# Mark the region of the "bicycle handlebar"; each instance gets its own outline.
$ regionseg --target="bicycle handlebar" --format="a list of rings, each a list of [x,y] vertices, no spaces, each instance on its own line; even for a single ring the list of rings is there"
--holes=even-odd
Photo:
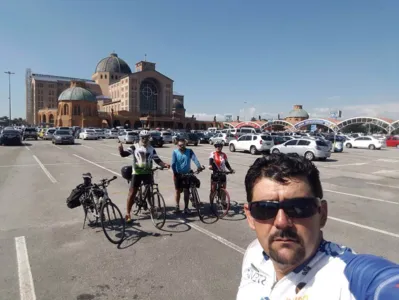
[[[202,167],[197,170],[196,171],[190,170],[190,172],[186,174],[179,174],[182,176],[190,176],[198,174],[204,170],[205,170],[205,166],[200,166]]]
[[[116,177],[118,176],[114,176],[110,179],[102,179],[100,184],[97,185],[103,186],[107,185],[112,181],[118,178]]]
[[[227,175],[236,173],[233,171],[234,172],[230,171],[213,171],[217,174],[222,174]]]

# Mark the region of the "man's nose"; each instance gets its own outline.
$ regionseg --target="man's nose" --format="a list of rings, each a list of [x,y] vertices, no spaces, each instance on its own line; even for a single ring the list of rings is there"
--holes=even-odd
[[[274,226],[279,229],[284,229],[288,227],[292,227],[292,221],[286,214],[283,209],[279,209],[279,210],[275,218]]]

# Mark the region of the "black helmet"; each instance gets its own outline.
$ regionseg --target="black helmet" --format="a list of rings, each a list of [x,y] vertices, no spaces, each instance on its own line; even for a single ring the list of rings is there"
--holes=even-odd
[[[121,170],[121,174],[123,178],[130,181],[132,178],[132,166],[123,166]]]
[[[216,141],[214,144],[215,149],[217,147],[223,147],[224,145],[225,144],[221,141]]]

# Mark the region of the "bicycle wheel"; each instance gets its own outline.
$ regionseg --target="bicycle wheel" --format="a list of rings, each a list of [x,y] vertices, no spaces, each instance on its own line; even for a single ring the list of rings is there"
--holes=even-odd
[[[218,217],[218,218],[222,218],[226,216],[230,208],[230,198],[229,194],[226,189],[222,188],[218,191],[214,192],[213,198],[211,202],[211,209],[214,215]]]
[[[150,211],[151,219],[153,223],[156,228],[160,229],[164,226],[166,219],[166,208],[163,196],[158,192],[153,192],[152,197],[153,201],[149,201],[154,203],[150,203]]]
[[[123,240],[125,233],[125,221],[122,214],[119,209],[112,201],[107,201],[102,203],[100,212],[101,218],[101,224],[105,235],[110,242],[116,244],[120,244]]]
[[[192,187],[191,190],[192,200],[195,207],[198,215],[201,221],[203,221],[204,217],[203,212],[202,214],[201,209],[200,198],[196,187]]]

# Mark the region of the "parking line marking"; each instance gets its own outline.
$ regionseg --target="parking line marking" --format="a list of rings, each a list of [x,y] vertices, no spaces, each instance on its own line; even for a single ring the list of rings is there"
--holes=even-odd
[[[353,164],[349,164],[335,165],[334,164],[327,166],[330,167],[336,167],[351,166],[359,166],[369,164],[367,163],[351,163]]]
[[[399,160],[389,159],[377,159],[377,161],[388,162],[396,162],[394,163],[399,162]]]
[[[32,150],[27,146],[25,146],[26,149],[30,151]]]
[[[390,173],[394,173],[399,171],[397,170],[380,170],[372,173],[375,174],[379,174]]]
[[[60,150],[64,150],[62,148],[53,144],[53,146]]]
[[[122,176],[118,173],[109,169],[98,164],[82,157],[78,155],[74,154],[73,155],[75,156],[82,160],[83,160],[89,163],[98,167],[114,174],[120,177]]]
[[[397,189],[399,189],[399,188],[398,186],[394,186],[381,184],[369,182],[365,182],[368,184],[379,186],[387,187]]]
[[[117,148],[115,147],[110,145],[104,144],[106,143],[101,143],[102,145],[112,148]]]
[[[80,146],[90,149],[94,149],[94,148],[84,145],[81,144]]]
[[[57,181],[46,168],[38,158],[34,155],[33,156],[34,158],[37,162],[43,171],[45,173],[52,183],[57,183]]]
[[[348,193],[335,191],[326,189],[322,189],[327,192],[340,194],[349,196],[354,197],[370,200],[375,201],[388,203],[392,204],[399,205],[399,203],[397,202],[396,202],[385,200],[369,197],[359,195],[355,194]]]
[[[216,240],[225,245],[238,252],[244,255],[246,250],[227,240],[218,235],[215,234],[201,227],[191,223],[187,224],[194,229]]]
[[[351,225],[357,227],[380,233],[390,236],[394,237],[399,238],[399,234],[397,234],[386,231],[372,227],[349,221],[329,216],[328,217],[328,218],[333,220]]]
[[[30,266],[28,253],[27,250],[25,238],[23,235],[19,237],[15,237],[15,241],[17,260],[18,271],[20,294],[20,300],[36,300],[35,288],[34,287],[33,279]]]

